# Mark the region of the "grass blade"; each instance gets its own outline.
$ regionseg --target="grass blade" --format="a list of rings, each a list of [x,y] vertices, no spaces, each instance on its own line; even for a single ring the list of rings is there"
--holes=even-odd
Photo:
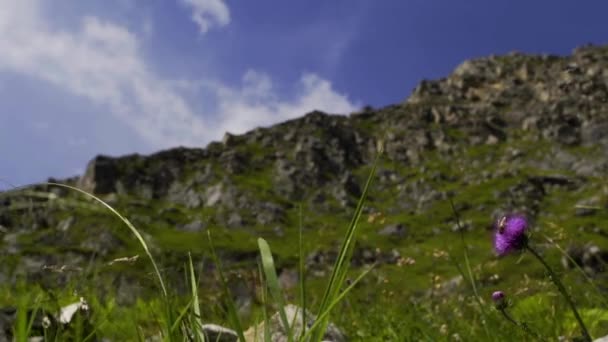
[[[192,309],[195,316],[192,318],[193,324],[193,334],[201,341],[205,342],[205,335],[203,329],[202,331],[203,324],[202,320],[198,294],[198,283],[196,280],[192,258],[190,253],[188,253],[189,265],[190,280]]]
[[[170,333],[173,334],[173,333],[182,322],[184,318],[190,309],[192,305],[192,301],[190,301],[180,312],[178,316],[171,326],[171,328]]]
[[[355,242],[354,237],[367,195],[369,189],[371,184],[380,158],[382,154],[382,148],[380,148],[377,154],[368,177],[363,191],[358,203],[344,239],[326,289],[318,312],[324,312],[330,307],[330,303],[336,298],[341,287],[346,277]],[[322,320],[319,331],[313,336],[313,340],[320,341],[325,330],[327,328],[329,315],[327,313]]]
[[[222,268],[221,263],[215,251],[212,240],[210,232],[208,230],[208,238],[212,255],[212,257],[218,271],[222,285],[223,290],[226,298],[228,309],[228,314],[230,319],[233,326],[236,331],[240,341],[245,341],[242,325],[239,318],[237,311],[236,306],[233,299],[226,279]]]
[[[306,300],[305,277],[305,260],[303,244],[303,221],[302,206],[300,203],[299,208],[299,230],[298,239],[299,271],[299,287],[300,307],[303,313],[306,313]],[[305,314],[302,314],[302,331],[301,336],[305,336],[307,327]]]
[[[29,299],[27,295],[21,293],[18,303],[17,308],[15,329],[14,333],[16,341],[21,342],[26,342],[29,334],[29,324],[27,316],[27,310]]]
[[[264,275],[261,263],[258,263],[258,268],[259,278],[262,280],[261,297],[263,308],[262,312],[263,316],[263,329],[264,327],[263,336],[263,342],[271,342],[271,337],[269,319],[267,309],[268,303],[268,288],[266,283],[264,279]],[[257,338],[258,338],[259,334],[257,330],[259,325],[256,325],[254,333],[255,335],[254,342],[258,342]]]
[[[285,312],[285,305],[283,295],[278,280],[274,263],[274,260],[268,244],[263,238],[258,238],[258,244],[261,256],[263,271],[264,269],[265,278],[271,294],[276,302],[279,306],[279,311],[280,318],[284,326],[289,342],[293,342],[293,334]]]
[[[326,310],[319,314],[317,318],[310,328],[307,334],[303,336],[302,340],[305,341],[309,338],[311,334],[315,333],[315,329],[316,329],[326,322],[329,315],[332,309],[357,285],[359,281],[363,279],[374,267],[373,265],[359,275],[347,288],[336,296],[328,306]],[[321,331],[321,337],[323,336],[326,329],[326,325]],[[303,312],[304,317],[306,312]]]
[[[66,188],[80,193],[96,201],[101,204],[109,210],[122,221],[123,221],[135,236],[143,248],[154,268],[155,273],[159,282],[163,296],[168,299],[168,292],[159,269],[150,251],[148,246],[143,237],[135,227],[131,223],[131,222],[111,206],[104,201],[98,197],[90,193],[80,189],[79,188],[64,184],[51,182],[50,181],[42,184],[46,184]]]

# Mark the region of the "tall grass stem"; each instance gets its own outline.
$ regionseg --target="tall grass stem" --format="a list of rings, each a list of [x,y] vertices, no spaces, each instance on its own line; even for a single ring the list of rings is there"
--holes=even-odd
[[[476,284],[470,264],[467,243],[466,245],[463,226],[462,228],[460,217],[456,209],[451,197],[449,197],[450,206],[454,215],[460,236],[465,264],[466,270],[467,271],[466,275],[472,288],[475,299],[479,306],[483,321],[482,324],[487,337],[489,340],[491,336],[487,326],[487,314],[481,298],[478,292]],[[460,266],[457,263],[457,267],[463,277],[465,276]]]

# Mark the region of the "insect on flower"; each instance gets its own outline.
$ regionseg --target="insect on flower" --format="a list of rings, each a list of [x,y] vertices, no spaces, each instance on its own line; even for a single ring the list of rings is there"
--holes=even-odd
[[[506,224],[507,218],[508,217],[504,216],[499,220],[498,225],[498,232],[502,234],[502,232],[503,234],[506,227]]]

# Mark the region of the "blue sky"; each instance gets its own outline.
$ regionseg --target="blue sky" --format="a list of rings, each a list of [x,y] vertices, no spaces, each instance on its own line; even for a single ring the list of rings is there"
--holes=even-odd
[[[608,1],[441,0],[282,0],[106,0],[90,1],[0,0],[0,189],[44,180],[49,177],[66,177],[82,173],[88,161],[98,154],[121,155],[131,153],[148,153],[176,146],[203,147],[211,141],[221,139],[224,132],[243,133],[258,126],[266,126],[299,116],[314,109],[346,115],[368,104],[377,107],[403,101],[420,80],[444,77],[465,59],[509,52],[568,54],[577,46],[589,43],[608,44]]]

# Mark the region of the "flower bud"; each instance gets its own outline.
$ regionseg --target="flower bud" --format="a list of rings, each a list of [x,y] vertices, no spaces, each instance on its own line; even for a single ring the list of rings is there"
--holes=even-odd
[[[492,295],[492,300],[494,301],[495,305],[498,310],[502,310],[506,308],[507,304],[505,299],[505,295],[504,292],[500,291],[494,291]]]

